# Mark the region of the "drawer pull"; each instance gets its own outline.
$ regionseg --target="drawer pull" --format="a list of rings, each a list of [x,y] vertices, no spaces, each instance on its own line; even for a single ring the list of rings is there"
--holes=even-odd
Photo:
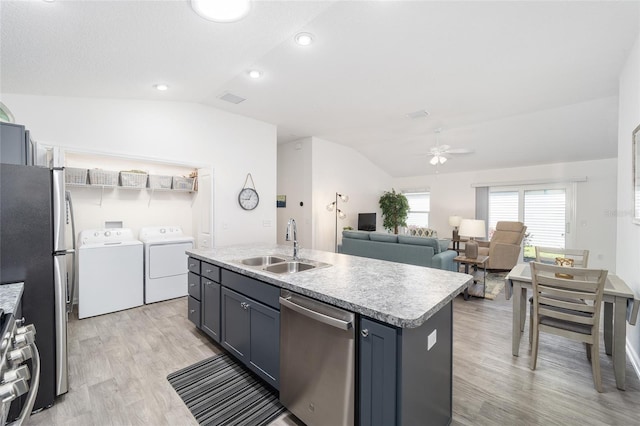
[[[188,284],[191,286],[189,287],[195,287],[195,285],[197,284],[193,283]]]
[[[361,331],[361,335],[366,338],[369,334],[369,330],[368,329],[364,329]]]
[[[240,304],[243,309],[246,310],[248,309],[250,305],[249,304],[245,302],[241,302],[241,304]]]
[[[210,281],[206,281],[205,284],[207,286],[211,285],[213,283]]]
[[[206,269],[207,274],[208,273],[212,272],[212,269]]]
[[[197,265],[193,263],[191,263],[190,262],[189,267],[194,267]]]
[[[190,314],[194,314],[195,312],[194,308],[193,310],[192,308],[190,311]]]

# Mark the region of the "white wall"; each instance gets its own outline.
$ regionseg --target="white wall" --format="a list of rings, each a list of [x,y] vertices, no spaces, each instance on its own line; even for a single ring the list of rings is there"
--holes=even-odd
[[[357,228],[358,213],[376,212],[378,220],[378,231],[382,231],[378,199],[384,190],[390,190],[391,177],[353,149],[318,138],[311,137],[278,146],[278,194],[287,195],[287,207],[278,209],[278,242],[284,243],[285,230],[288,218],[293,217],[298,224],[298,239],[302,248],[310,248],[329,251],[334,251],[335,238],[336,234],[335,211],[327,211],[326,206],[335,200],[335,192],[350,196],[348,202],[338,201],[338,207],[348,215],[344,220],[338,220],[338,244],[340,244],[342,228],[346,226]],[[300,206],[301,200],[305,206]]]
[[[426,187],[431,189],[430,226],[437,231],[440,237],[451,238],[452,229],[448,224],[448,217],[455,214],[468,218],[475,217],[475,189],[471,185],[475,183],[484,183],[507,184],[521,181],[546,179],[550,181],[578,177],[587,177],[587,182],[577,182],[576,230],[575,246],[590,250],[590,266],[606,268],[613,272],[616,267],[616,218],[614,213],[616,204],[616,173],[617,161],[613,159],[600,160],[503,169],[485,170],[472,172],[421,176],[395,179],[393,185],[398,190],[407,188]]]
[[[281,244],[292,244],[285,241],[285,231],[289,218],[294,218],[296,222],[298,231],[297,236],[300,247],[313,248],[312,233],[312,213],[313,209],[311,176],[312,166],[311,137],[300,140],[278,145],[278,184],[277,189],[279,195],[286,195],[286,208],[277,208],[277,241]]]
[[[392,177],[351,148],[315,137],[312,140],[312,174],[313,196],[312,229],[314,248],[333,252],[336,232],[335,213],[327,211],[326,205],[334,201],[336,192],[350,196],[347,204],[339,200],[338,207],[348,215],[344,220],[338,219],[337,244],[341,244],[341,234],[343,227],[350,226],[357,230],[358,213],[377,212],[377,230],[384,233],[378,201],[383,192],[391,189]]]
[[[276,242],[276,220],[275,204],[276,186],[276,129],[273,125],[192,103],[83,98],[50,97],[13,94],[2,94],[2,100],[11,109],[17,121],[30,129],[34,139],[43,143],[77,149],[163,160],[178,163],[196,164],[213,167],[214,174],[214,246],[222,246],[240,243]],[[241,209],[236,198],[244,183],[247,173],[252,174],[261,202],[255,210],[248,212]],[[157,218],[148,218],[151,223]],[[105,218],[113,215],[104,213]]]
[[[617,192],[618,196],[617,211],[618,220],[617,229],[617,257],[616,270],[618,275],[634,290],[636,297],[640,297],[640,226],[632,223],[633,208],[632,203],[632,132],[640,123],[640,36],[639,36],[620,75],[619,86],[618,158],[618,179]],[[627,352],[635,367],[637,373],[640,377],[640,325],[633,327],[627,325]]]

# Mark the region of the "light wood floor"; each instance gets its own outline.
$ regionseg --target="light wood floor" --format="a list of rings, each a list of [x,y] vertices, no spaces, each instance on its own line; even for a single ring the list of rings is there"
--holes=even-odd
[[[640,384],[629,362],[627,366],[627,392],[616,390],[610,358],[601,350],[601,358],[604,393],[600,394],[593,389],[591,371],[583,345],[544,335],[541,339],[537,371],[529,370],[528,338],[525,331],[519,357],[511,356],[511,305],[501,293],[495,301],[472,299],[466,302],[460,297],[454,301],[454,334],[453,425],[631,425],[639,422]],[[221,350],[213,344],[186,319],[186,297],[83,320],[72,319],[69,324],[69,346],[70,392],[59,399],[53,407],[31,416],[30,425],[196,425],[195,420],[166,380],[168,374],[217,353]],[[296,420],[286,417],[275,421],[274,425],[294,425]]]

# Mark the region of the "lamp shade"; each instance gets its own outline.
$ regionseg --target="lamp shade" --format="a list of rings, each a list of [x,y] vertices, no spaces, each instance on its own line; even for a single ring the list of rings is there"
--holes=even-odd
[[[455,215],[449,217],[449,225],[455,227],[459,227],[461,223],[463,217]]]
[[[459,230],[459,235],[472,238],[486,238],[486,229],[484,220],[467,219],[462,219]]]

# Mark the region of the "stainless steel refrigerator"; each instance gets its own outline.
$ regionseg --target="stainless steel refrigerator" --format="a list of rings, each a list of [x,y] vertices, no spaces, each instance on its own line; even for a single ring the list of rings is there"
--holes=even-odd
[[[41,374],[39,390],[34,406],[34,410],[51,406],[57,396],[66,393],[68,388],[67,347],[67,323],[68,295],[72,280],[73,268],[67,273],[67,265],[75,262],[73,250],[68,250],[65,243],[65,229],[68,211],[65,194],[63,169],[13,164],[0,164],[0,284],[24,282],[24,291],[22,299],[22,314],[26,321],[36,326],[36,342],[41,356]]]

